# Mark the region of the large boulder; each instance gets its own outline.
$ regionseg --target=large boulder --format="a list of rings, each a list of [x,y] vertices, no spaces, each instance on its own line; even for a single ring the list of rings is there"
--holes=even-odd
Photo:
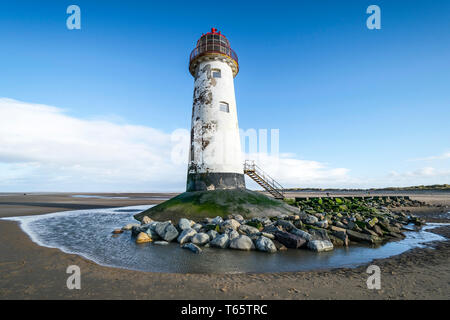
[[[347,230],[346,232],[348,236],[351,241],[362,242],[367,242],[371,244],[374,244],[380,241],[380,239],[371,235],[361,233],[351,230]]]
[[[260,232],[259,229],[256,228],[249,225],[240,225],[239,229],[239,233],[250,236],[251,235],[256,234]]]
[[[284,220],[277,220],[275,224],[278,226],[280,226],[285,230],[289,232],[295,227],[292,223],[292,222]]]
[[[165,221],[167,222],[161,222],[156,225],[155,230],[158,235],[164,240],[169,242],[173,240],[178,237],[179,233],[177,229],[173,225],[170,221]]]
[[[192,243],[185,243],[187,244],[183,244],[182,247],[183,249],[187,249],[195,253],[197,253],[197,254],[202,252],[201,248],[196,245]]]
[[[317,222],[319,221],[317,217],[308,214],[306,217],[306,218],[304,222],[307,224],[313,225]]]
[[[219,235],[210,242],[210,246],[212,247],[223,248],[227,248],[229,245],[229,239],[227,234],[223,234]]]
[[[180,230],[185,230],[191,228],[192,225],[194,224],[193,221],[185,218],[181,218],[178,223],[178,226]]]
[[[333,250],[333,244],[328,240],[311,240],[313,241],[308,241],[307,245],[308,249],[318,252],[326,251],[330,251]]]
[[[152,222],[153,220],[147,216],[145,216],[142,218],[142,222],[140,223],[144,224],[148,224]]]
[[[332,234],[335,237],[341,240],[343,245],[348,247],[349,241],[346,231],[333,231]]]
[[[152,240],[148,234],[143,232],[141,232],[137,235],[136,239],[136,243],[142,243],[151,242]]]
[[[233,249],[241,250],[245,250],[246,251],[254,249],[255,247],[252,240],[247,236],[245,235],[240,235],[240,236],[230,241],[230,243],[229,247]]]
[[[217,231],[213,230],[209,230],[207,233],[211,242],[213,240],[220,234]]]
[[[327,231],[324,229],[310,229],[309,231],[312,237],[312,240],[319,240],[330,241]]]
[[[238,237],[239,237],[239,233],[235,230],[231,229],[229,229],[224,233],[228,236],[229,240],[232,240]]]
[[[312,235],[309,233],[305,231],[296,228],[292,229],[291,232],[289,232],[300,237],[308,241],[311,240],[312,240]]]
[[[274,234],[279,231],[283,231],[283,228],[281,226],[277,226],[274,224],[270,224],[272,225],[267,225],[261,232]]]
[[[220,224],[220,230],[221,232],[225,232],[228,229],[237,230],[240,226],[241,225],[237,220],[233,219],[228,219],[226,220]]]
[[[320,228],[324,228],[324,229],[328,228],[328,221],[326,220],[322,220],[317,222],[314,224]]]
[[[205,233],[197,233],[191,238],[191,242],[194,244],[199,245],[204,245],[209,242],[209,235]]]
[[[217,225],[223,222],[223,218],[219,216],[216,216],[215,218],[211,220],[211,224],[213,224]]]
[[[305,245],[307,241],[303,238],[297,235],[283,231],[278,231],[275,235],[275,239],[279,242],[284,245],[288,248],[292,248],[296,249],[301,247]]]
[[[177,241],[181,244],[183,244],[191,241],[192,237],[197,233],[194,229],[190,228],[183,230],[179,236],[178,235]]]
[[[273,253],[277,251],[277,249],[275,245],[272,240],[263,236],[260,236],[255,242],[257,250],[265,252]]]

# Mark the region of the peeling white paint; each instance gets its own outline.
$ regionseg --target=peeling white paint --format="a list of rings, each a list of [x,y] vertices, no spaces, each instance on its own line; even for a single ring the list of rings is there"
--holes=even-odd
[[[226,58],[218,54],[205,57],[198,61],[195,76],[191,132],[191,148],[188,173],[238,173],[243,174],[243,169],[235,95],[233,72]],[[213,78],[212,69],[221,69],[221,78]],[[220,102],[228,103],[229,112],[220,111]]]

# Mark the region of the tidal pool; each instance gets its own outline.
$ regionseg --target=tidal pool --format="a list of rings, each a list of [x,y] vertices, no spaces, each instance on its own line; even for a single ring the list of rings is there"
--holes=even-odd
[[[226,249],[204,248],[203,254],[194,254],[188,250],[180,248],[176,242],[165,246],[149,243],[137,245],[131,237],[130,231],[116,236],[111,235],[112,230],[136,221],[132,216],[152,206],[150,205],[118,208],[68,211],[42,215],[4,218],[4,220],[18,221],[23,231],[28,234],[33,241],[42,246],[60,249],[65,252],[80,255],[101,265],[136,270],[152,272],[185,273],[203,273],[286,272],[325,269],[341,267],[355,267],[369,262],[375,259],[385,258],[399,254],[413,248],[424,247],[429,242],[447,240],[443,237],[427,231],[433,228],[449,224],[429,223],[420,231],[411,231],[405,232],[406,238],[400,241],[390,242],[378,247],[362,246],[352,246],[348,248],[336,248],[331,252],[316,253],[306,250],[291,250],[270,254],[254,251],[248,252]]]

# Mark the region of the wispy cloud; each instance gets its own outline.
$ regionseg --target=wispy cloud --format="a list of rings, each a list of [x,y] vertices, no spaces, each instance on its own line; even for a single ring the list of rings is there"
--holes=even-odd
[[[410,159],[409,161],[424,161],[441,160],[450,159],[450,152],[446,152],[442,154],[441,155],[425,157],[423,158]]]
[[[7,191],[17,190],[36,191],[183,191],[185,187],[189,141],[189,132],[182,128],[169,134],[150,127],[126,124],[123,120],[119,123],[105,119],[85,120],[69,116],[61,108],[24,102],[0,97],[0,190]],[[296,159],[293,154],[283,154],[279,157],[260,154],[243,156],[243,158],[257,159],[262,167],[286,186],[311,185],[337,185],[349,181],[347,168],[331,168],[321,162]]]

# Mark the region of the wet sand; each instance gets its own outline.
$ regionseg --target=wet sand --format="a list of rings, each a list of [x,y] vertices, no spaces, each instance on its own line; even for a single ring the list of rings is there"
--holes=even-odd
[[[311,272],[251,274],[175,274],[140,272],[100,266],[77,255],[66,254],[57,249],[41,247],[31,241],[15,221],[0,221],[0,299],[450,299],[450,241],[435,243],[432,248],[414,249],[397,256],[372,262],[381,268],[381,290],[368,290],[366,284],[367,277],[366,266],[350,269],[339,269]],[[73,198],[71,194],[0,194],[0,217],[38,214],[61,211],[91,208],[116,207],[157,203],[161,201],[154,198],[169,197],[175,194],[101,194],[102,196],[123,197],[131,197],[126,199]],[[450,211],[450,193],[439,193],[423,194],[410,192],[410,197],[435,205],[431,207],[400,208],[422,216],[430,221],[441,222],[450,222],[447,216],[441,214]],[[67,275],[66,268],[70,265],[78,265],[81,270],[81,290],[69,290],[66,286]],[[450,238],[450,227],[443,227],[432,231]]]

